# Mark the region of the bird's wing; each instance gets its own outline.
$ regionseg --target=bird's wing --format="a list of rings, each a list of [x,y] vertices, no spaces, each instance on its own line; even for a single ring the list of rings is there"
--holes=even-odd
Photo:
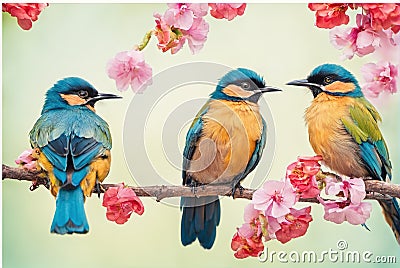
[[[361,157],[364,161],[365,165],[372,177],[376,179],[385,180],[387,174],[391,179],[391,163],[389,159],[388,149],[378,126],[378,121],[381,121],[381,117],[372,104],[368,102],[365,98],[359,98],[350,109],[350,116],[341,119],[348,133],[352,136],[354,140],[359,146],[361,154]]]
[[[39,147],[42,152],[54,167],[55,176],[64,183],[67,179],[66,174],[68,168],[73,168],[74,172],[72,176],[72,181],[73,185],[77,186],[87,173],[86,168],[93,160],[97,156],[101,154],[106,150],[111,148],[111,138],[107,123],[98,116],[92,116],[88,113],[89,117],[78,121],[70,127],[66,127],[66,124],[59,124],[52,115],[43,114],[30,133],[31,143],[33,147]]]
[[[234,178],[234,185],[235,185],[245,178],[248,174],[254,170],[258,164],[261,158],[266,142],[266,137],[267,125],[264,119],[262,118],[263,129],[262,130],[262,134],[259,140],[257,140],[255,148],[253,153],[243,173],[240,174]]]
[[[185,185],[190,182],[187,181],[187,174],[186,172],[189,168],[190,162],[197,146],[197,143],[202,134],[203,124],[203,120],[202,118],[205,113],[207,113],[210,101],[209,101],[205,103],[205,104],[200,110],[193,121],[190,127],[186,137],[186,142],[185,147],[183,153],[183,160],[182,171],[183,185]]]

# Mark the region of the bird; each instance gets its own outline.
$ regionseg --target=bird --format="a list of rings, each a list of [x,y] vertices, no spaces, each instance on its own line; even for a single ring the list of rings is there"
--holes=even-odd
[[[95,186],[99,187],[99,183],[103,181],[108,174],[110,169],[112,140],[108,124],[100,116],[96,114],[94,106],[97,101],[108,99],[122,98],[113,94],[99,93],[93,86],[83,79],[78,77],[67,77],[57,82],[47,91],[45,101],[40,115],[29,134],[31,146],[37,155],[38,170],[48,177],[50,182],[50,191],[56,199],[56,208],[50,231],[57,234],[84,234],[90,231],[84,208],[85,197],[89,197]]]
[[[306,109],[305,120],[308,126],[309,140],[315,153],[322,156],[324,164],[332,170],[343,175],[354,178],[369,178],[389,182],[392,177],[392,168],[387,145],[377,123],[382,121],[380,114],[376,109],[365,97],[357,80],[353,74],[340,65],[326,63],[316,67],[306,79],[290,81],[287,85],[302,86],[309,88],[314,98],[310,106]],[[395,197],[389,200],[379,200],[385,218],[395,235],[397,241],[400,245],[400,207]]]
[[[237,188],[242,189],[240,183],[249,173],[255,169],[261,158],[266,141],[267,125],[260,113],[258,102],[262,94],[268,92],[280,91],[280,89],[270,86],[266,86],[263,78],[254,71],[244,68],[230,70],[219,81],[214,92],[211,93],[209,99],[195,117],[187,133],[186,142],[183,153],[183,160],[182,171],[183,185],[193,187],[209,184],[229,185],[232,190],[232,196]],[[184,246],[188,245],[198,239],[201,246],[205,249],[212,249],[216,236],[216,227],[219,226],[221,210],[218,196],[207,196],[205,197],[182,197],[180,206],[182,211],[181,226],[181,241]]]

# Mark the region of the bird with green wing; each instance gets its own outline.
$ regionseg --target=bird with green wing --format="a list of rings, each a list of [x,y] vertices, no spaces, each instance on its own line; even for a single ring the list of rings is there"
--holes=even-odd
[[[324,64],[314,69],[306,79],[292,81],[287,85],[303,86],[310,89],[314,97],[311,105],[306,110],[305,119],[307,123],[310,143],[315,152],[323,157],[324,164],[331,169],[339,174],[355,178],[369,178],[384,181],[390,181],[392,177],[392,168],[387,145],[377,123],[381,122],[381,117],[376,109],[364,96],[356,79],[351,73],[341,66],[333,64]],[[379,201],[385,218],[395,235],[397,241],[400,245],[400,209],[396,198]]]

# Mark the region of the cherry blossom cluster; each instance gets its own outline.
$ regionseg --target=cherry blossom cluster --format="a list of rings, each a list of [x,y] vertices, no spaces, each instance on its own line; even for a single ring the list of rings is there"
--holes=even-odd
[[[130,187],[125,187],[124,183],[120,183],[117,187],[109,187],[105,193],[104,193],[102,205],[107,208],[106,217],[108,220],[116,222],[118,224],[123,224],[127,222],[133,212],[137,213],[138,215],[142,215],[144,212],[144,207],[140,199],[136,195],[134,191]]]
[[[112,59],[107,63],[107,73],[110,78],[115,80],[117,89],[124,92],[130,86],[135,93],[141,93],[151,84],[152,68],[145,62],[142,50],[147,46],[152,36],[154,36],[158,39],[157,47],[163,52],[169,51],[174,54],[181,50],[185,43],[187,43],[192,54],[198,53],[203,47],[207,39],[207,35],[209,31],[209,25],[204,18],[208,13],[209,9],[211,16],[217,19],[226,19],[230,21],[236,17],[244,14],[246,4],[234,3],[236,4],[202,3],[175,3],[171,4],[167,4],[168,8],[163,14],[154,13],[155,23],[155,28],[151,30],[146,34],[142,43],[134,46],[133,50],[120,52]]]
[[[279,181],[269,180],[264,183],[263,187],[254,192],[251,203],[246,206],[244,212],[244,224],[237,231],[232,238],[231,247],[236,258],[257,257],[264,249],[264,243],[275,238],[282,243],[287,243],[292,239],[305,235],[312,219],[310,206],[299,209],[294,207],[300,198],[317,198],[325,210],[324,219],[340,224],[346,221],[352,224],[364,224],[369,217],[372,207],[370,203],[362,202],[366,195],[363,179],[356,179],[344,178],[339,181],[335,178],[327,177],[323,180],[317,179],[321,166],[319,162],[323,159],[319,156],[312,157],[299,157],[297,161],[288,166],[285,179]],[[323,200],[321,190],[325,185],[325,194],[335,198],[334,200]]]
[[[310,10],[315,11],[316,21],[316,26],[320,28],[332,29],[330,32],[330,40],[333,46],[343,52],[341,59],[351,59],[356,55],[360,57],[376,52],[382,56],[378,63],[368,63],[362,67],[361,71],[365,81],[362,86],[363,91],[367,96],[374,97],[378,97],[381,92],[395,93],[397,90],[400,48],[400,4],[396,3],[370,3],[360,4],[338,3],[310,3],[308,6]],[[350,17],[345,13],[349,10],[360,10],[361,13],[356,15],[356,27],[336,27],[350,22]],[[395,60],[397,56],[397,63],[389,62]]]
[[[365,198],[366,194],[364,181],[360,178],[356,178],[352,179],[347,177],[342,177],[340,182],[337,178],[331,177],[327,177],[325,180],[326,187],[325,188],[325,194],[336,197],[336,200],[330,200],[326,201],[319,196],[317,197],[319,201],[324,207],[325,212],[324,219],[338,224],[342,223],[346,221],[354,225],[364,224],[369,217],[373,206],[369,202],[361,201]]]
[[[12,17],[16,17],[17,19],[18,25],[24,30],[30,30],[32,27],[32,23],[37,20],[39,15],[43,10],[45,8],[48,6],[48,3],[2,3],[2,11],[5,12],[9,13]]]

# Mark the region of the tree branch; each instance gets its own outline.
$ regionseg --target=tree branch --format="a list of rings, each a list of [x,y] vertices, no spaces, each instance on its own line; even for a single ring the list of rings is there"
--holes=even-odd
[[[159,201],[165,198],[182,196],[187,197],[195,197],[219,195],[222,196],[231,196],[231,187],[223,185],[208,185],[196,187],[195,189],[185,186],[170,186],[163,185],[159,186],[152,186],[136,187],[130,186],[135,192],[137,196],[148,197],[156,197],[156,200]],[[377,200],[388,199],[395,197],[400,198],[400,185],[393,184],[375,180],[365,180],[367,194],[366,199],[373,199]],[[43,173],[40,173],[28,171],[21,168],[15,168],[2,164],[2,179],[8,179],[29,181],[34,182],[30,190],[34,190],[42,184],[48,188],[49,183],[47,178],[43,177]],[[241,192],[237,189],[234,194],[234,198],[238,198],[251,199],[255,189],[245,189]],[[303,202],[319,203],[316,198],[299,199]],[[101,184],[101,186],[105,191],[110,187],[116,187],[118,184]],[[96,189],[93,193],[98,193]]]

